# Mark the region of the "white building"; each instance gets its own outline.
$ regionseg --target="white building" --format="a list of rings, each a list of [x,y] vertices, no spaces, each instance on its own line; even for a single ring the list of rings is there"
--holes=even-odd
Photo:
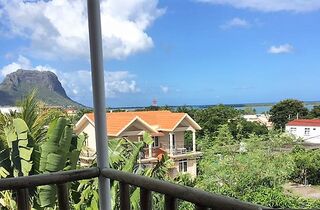
[[[243,118],[248,121],[251,122],[256,122],[266,126],[269,129],[273,128],[272,127],[272,122],[268,119],[270,119],[270,115],[266,114],[253,114],[251,115],[243,115]]]
[[[305,143],[320,144],[320,119],[296,119],[286,124],[286,128],[285,129],[287,133],[290,133],[294,135],[303,139]]]
[[[3,114],[7,114],[11,112],[16,112],[20,113],[21,111],[21,107],[9,106],[1,106],[0,108],[0,112]]]

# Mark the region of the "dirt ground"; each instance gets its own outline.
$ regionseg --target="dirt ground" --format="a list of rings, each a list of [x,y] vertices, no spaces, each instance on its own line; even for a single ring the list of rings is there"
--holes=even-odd
[[[320,187],[318,186],[304,185],[293,183],[288,183],[283,186],[285,191],[285,193],[298,196],[301,197],[307,198],[320,199]]]

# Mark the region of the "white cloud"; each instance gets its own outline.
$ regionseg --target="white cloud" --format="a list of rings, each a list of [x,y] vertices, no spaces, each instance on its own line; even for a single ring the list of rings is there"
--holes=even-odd
[[[169,87],[167,86],[160,86],[162,92],[164,93],[168,93],[169,89]]]
[[[268,49],[268,53],[275,54],[280,54],[289,53],[293,52],[294,49],[292,45],[288,44],[285,44],[277,46],[272,46]]]
[[[222,25],[219,27],[223,29],[236,28],[246,28],[250,26],[250,23],[244,19],[243,19],[236,17],[228,21]]]
[[[6,30],[6,32],[16,36],[23,37],[31,42],[29,50],[35,56],[39,56],[48,58],[57,57],[88,56],[88,30],[86,4],[86,0],[71,0],[33,1],[35,2],[16,0],[0,0],[0,17],[1,15],[0,23]],[[158,8],[158,0],[101,0],[101,9],[102,33],[104,54],[106,58],[124,58],[135,53],[147,50],[153,46],[152,38],[146,33],[147,28],[160,16],[166,11]]]
[[[297,12],[304,12],[315,11],[320,9],[320,1],[318,0],[197,0],[195,1],[214,4],[219,5],[228,5],[241,9],[251,9],[266,12],[290,11]]]
[[[0,69],[1,76],[4,76],[17,70],[18,69],[36,70],[43,71],[50,71],[55,73],[58,77],[68,96],[77,101],[81,103],[90,104],[90,101],[92,101],[91,72],[87,70],[80,70],[69,72],[61,71],[54,68],[48,65],[41,65],[33,66],[29,59],[20,55],[17,61],[11,63],[7,65]],[[128,71],[105,71],[105,80],[106,96],[110,98],[112,97],[116,97],[120,94],[129,93],[135,93],[140,91],[135,80],[134,81],[135,75],[130,74]]]
[[[66,91],[68,95],[75,100],[80,102],[87,101],[92,101],[92,91],[91,72],[87,70],[79,70],[72,72],[57,72],[57,75]],[[137,85],[135,80],[133,79],[134,75],[132,75],[127,71],[105,71],[105,78],[106,98],[113,98],[119,96],[119,94],[130,93],[135,93],[140,91]]]
[[[32,68],[32,66],[30,60],[25,57],[20,55],[17,60],[18,61],[12,62],[12,63],[5,66],[0,69],[0,72],[1,76],[5,77],[6,75],[16,71],[16,70],[21,69],[28,69]]]

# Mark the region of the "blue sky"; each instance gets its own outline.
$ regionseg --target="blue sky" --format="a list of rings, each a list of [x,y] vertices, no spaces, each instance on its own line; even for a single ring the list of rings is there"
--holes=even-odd
[[[169,0],[158,1],[154,0],[110,0],[102,2],[102,20],[106,76],[107,102],[109,106],[148,106],[155,97],[160,105],[208,104],[227,103],[274,102],[286,98],[296,98],[302,100],[319,100],[320,66],[320,1],[290,0]],[[57,74],[70,97],[87,105],[91,105],[92,98],[90,84],[90,66],[88,54],[87,30],[84,0],[66,1],[55,0],[46,2],[42,1],[29,2],[0,0],[0,81],[7,74],[18,68],[49,70]]]

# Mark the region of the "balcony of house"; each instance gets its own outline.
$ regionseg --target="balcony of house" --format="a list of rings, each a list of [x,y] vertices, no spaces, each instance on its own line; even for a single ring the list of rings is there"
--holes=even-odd
[[[186,144],[185,139],[185,134],[186,130],[180,129],[174,132],[162,132],[162,135],[158,136],[153,136],[153,144],[146,145],[142,152],[140,162],[143,163],[154,163],[161,159],[162,155],[167,154],[170,158],[174,160],[189,159],[196,159],[202,155],[202,152],[196,150],[196,135],[195,131],[191,131],[192,141],[192,145]]]

